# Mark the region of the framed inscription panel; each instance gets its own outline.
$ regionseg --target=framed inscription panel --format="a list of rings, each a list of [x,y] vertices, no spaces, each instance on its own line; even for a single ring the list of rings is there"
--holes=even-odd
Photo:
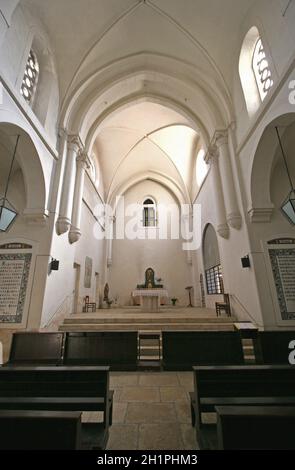
[[[1,328],[16,328],[22,328],[26,326],[32,286],[35,260],[34,249],[32,245],[19,239],[18,240],[0,245],[0,324]]]
[[[32,254],[30,253],[26,253],[6,254],[0,253],[0,322],[17,323],[21,323],[23,316],[27,290]]]
[[[273,283],[275,288],[276,298],[276,304],[279,315],[280,322],[295,321],[295,239],[289,238],[282,238],[280,239],[272,240],[268,242],[267,247]]]

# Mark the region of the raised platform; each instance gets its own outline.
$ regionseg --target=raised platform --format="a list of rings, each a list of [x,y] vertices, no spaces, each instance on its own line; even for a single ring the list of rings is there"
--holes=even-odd
[[[156,313],[142,313],[139,307],[129,307],[125,308],[101,309],[94,313],[84,313],[74,314],[65,318],[63,323],[59,328],[60,331],[120,331],[124,330],[149,331],[174,330],[219,330],[223,331],[234,329],[233,325],[236,320],[235,317],[220,316],[216,316],[215,310],[202,308],[184,308],[162,307],[160,312]]]

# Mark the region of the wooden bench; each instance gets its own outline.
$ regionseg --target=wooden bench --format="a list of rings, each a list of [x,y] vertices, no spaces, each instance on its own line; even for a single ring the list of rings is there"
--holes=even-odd
[[[290,352],[289,345],[291,341],[295,340],[295,331],[265,331],[263,332],[259,332],[257,338],[255,338],[253,342],[255,355],[257,363],[264,364],[289,364],[288,360]]]
[[[137,331],[124,331],[120,332],[92,332],[66,333],[64,360],[64,364],[69,365],[109,365],[111,370],[136,370],[137,366]]]
[[[5,410],[0,412],[0,450],[76,450],[82,448],[81,437],[82,433],[81,418],[81,412],[59,412],[37,411],[9,411]]]
[[[103,419],[97,437],[100,447],[104,449],[108,438],[108,429],[112,422],[113,394],[109,389],[109,367],[67,367],[63,366],[35,367],[9,366],[0,368],[0,410],[36,410],[59,411],[103,411]]]
[[[199,366],[193,367],[194,377],[194,392],[190,393],[191,403],[192,425],[196,425],[197,436],[202,424],[201,412],[213,412],[216,406],[230,405],[235,406],[262,405],[295,406],[295,367],[289,366],[254,366],[229,366],[203,367]]]
[[[217,418],[217,445],[218,449],[223,450],[261,449],[268,450],[295,450],[295,444],[294,434],[295,424],[295,407],[286,407],[228,406],[216,406]]]
[[[244,364],[244,359],[243,350],[240,336],[238,332],[234,331],[199,331],[195,332],[187,331],[162,331],[162,337],[163,359],[163,366],[165,370],[191,370],[193,365],[211,365]]]
[[[41,333],[37,332],[22,332],[13,334],[8,364],[23,365],[27,364],[27,365],[31,364],[38,365],[36,364],[51,365],[58,365],[62,364],[62,360],[64,343],[64,334],[59,332],[50,333],[44,332]]]

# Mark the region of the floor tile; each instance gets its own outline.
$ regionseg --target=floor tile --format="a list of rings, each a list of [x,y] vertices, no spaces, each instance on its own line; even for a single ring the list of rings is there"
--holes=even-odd
[[[156,374],[152,373],[141,374],[139,377],[139,385],[142,386],[177,386],[179,385],[178,378],[176,373],[169,373],[162,372],[164,373],[160,373]]]
[[[120,397],[120,401],[123,402],[159,402],[160,400],[159,388],[145,387],[123,387]]]
[[[136,450],[138,442],[138,426],[130,424],[131,425],[125,425],[115,424],[110,427],[108,444],[107,447],[108,450]]]
[[[181,430],[178,424],[143,424],[139,426],[139,437],[138,448],[141,450],[180,450],[184,448],[184,444],[182,438]]]
[[[187,401],[188,399],[188,394],[186,390],[182,387],[160,387],[160,390],[161,400],[163,402]]]
[[[175,422],[177,421],[177,417],[174,406],[173,404],[163,403],[129,403],[127,409],[125,421],[127,423],[160,423]]]

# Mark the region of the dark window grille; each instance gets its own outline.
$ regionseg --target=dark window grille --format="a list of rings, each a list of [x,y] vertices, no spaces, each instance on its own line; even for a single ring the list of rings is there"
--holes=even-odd
[[[39,65],[36,56],[32,50],[31,50],[28,58],[24,75],[21,86],[20,92],[21,94],[29,104],[31,104],[33,97],[35,93],[39,75]]]
[[[208,295],[219,294],[223,294],[224,292],[223,284],[222,273],[221,265],[217,265],[205,271],[206,279],[207,291]]]

